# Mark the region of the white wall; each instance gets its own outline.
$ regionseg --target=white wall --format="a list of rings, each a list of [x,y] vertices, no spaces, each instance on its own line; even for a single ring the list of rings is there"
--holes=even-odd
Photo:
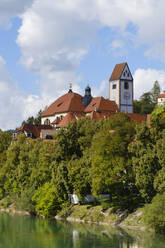
[[[55,116],[42,117],[41,120],[41,124],[44,125],[45,120],[47,119],[51,120],[50,121],[51,124],[57,117],[61,117],[61,116],[65,117],[67,113],[59,113],[57,114],[53,115]]]
[[[109,100],[115,101],[119,108],[119,80],[114,80],[116,81],[110,81],[109,84]],[[116,89],[114,89],[112,88],[115,83],[116,85]]]
[[[158,98],[158,106],[163,106],[165,103],[165,98]]]

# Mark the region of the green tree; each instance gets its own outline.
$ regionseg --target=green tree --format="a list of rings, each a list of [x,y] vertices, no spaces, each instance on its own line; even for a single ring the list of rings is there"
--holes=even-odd
[[[156,106],[157,103],[158,94],[160,94],[160,85],[158,81],[156,80],[154,83],[154,85],[151,91],[152,101]]]
[[[37,124],[35,125],[40,124],[41,124],[41,115],[43,112],[43,110],[39,110],[39,111],[36,116],[35,118],[34,116],[28,117],[28,119],[23,121],[22,124],[22,125],[25,124]]]
[[[160,86],[158,81],[155,81],[155,82],[151,91],[147,92],[146,92],[141,96],[139,100],[134,100],[134,104],[133,102],[134,107],[134,111],[135,113],[146,114],[150,114],[154,109],[156,105],[157,101],[158,94],[160,93]]]
[[[145,93],[140,97],[141,107],[141,114],[148,114],[152,112],[155,106],[155,104],[152,100],[152,96],[151,92],[147,92]]]
[[[56,189],[52,183],[50,182],[46,182],[44,185],[39,188],[38,189],[32,198],[32,201],[35,203],[36,207],[36,212],[39,216],[40,215],[48,217],[55,215],[56,215],[58,209],[60,209],[60,205],[57,199],[56,192],[55,194]]]
[[[154,197],[151,204],[146,205],[144,213],[144,222],[152,228],[158,233],[165,233],[165,193],[161,194],[159,194]]]
[[[92,149],[93,153],[92,162],[92,174],[91,172],[92,180],[92,192],[96,195],[106,193],[110,193],[115,204],[117,204],[123,207],[129,207],[130,194],[136,191],[131,161],[131,157],[128,151],[128,146],[130,142],[132,142],[134,135],[135,135],[134,124],[123,112],[109,119],[105,124],[104,128],[99,132],[95,136],[93,140]],[[127,198],[127,201],[124,200]]]

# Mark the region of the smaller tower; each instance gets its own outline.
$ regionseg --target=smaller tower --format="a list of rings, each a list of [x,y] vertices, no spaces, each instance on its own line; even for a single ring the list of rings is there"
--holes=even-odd
[[[85,89],[85,94],[83,98],[82,96],[82,102],[85,107],[90,103],[92,99],[91,93],[91,89],[88,84],[87,87]]]
[[[127,63],[120,63],[122,64],[117,64],[114,69],[109,80],[109,100],[111,100],[115,101],[121,111],[129,113],[133,113],[133,78]]]

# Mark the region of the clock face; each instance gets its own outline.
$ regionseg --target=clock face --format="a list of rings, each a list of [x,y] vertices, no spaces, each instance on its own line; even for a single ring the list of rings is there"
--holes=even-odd
[[[129,98],[130,100],[130,93],[128,92],[124,92],[124,99],[128,100]]]

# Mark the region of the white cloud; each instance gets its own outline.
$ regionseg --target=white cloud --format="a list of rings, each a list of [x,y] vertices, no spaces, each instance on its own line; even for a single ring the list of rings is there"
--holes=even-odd
[[[25,94],[25,93],[20,91],[17,84],[16,83],[12,81],[8,72],[6,66],[4,59],[0,56],[0,129],[9,129],[17,127],[15,126],[20,126],[21,122],[29,117],[29,116],[34,115],[43,107],[45,106],[46,102],[45,103],[43,98],[42,101],[38,96],[30,95]]]
[[[0,25],[3,25],[7,27],[10,25],[10,19],[15,17],[21,14],[29,7],[30,7],[33,1],[33,0],[1,0],[0,3]]]
[[[27,69],[39,74],[42,78],[41,83],[41,93],[48,96],[54,92],[57,96],[56,92],[66,89],[66,85],[71,81],[78,87],[76,83],[79,79],[76,75],[76,71],[85,54],[88,53],[90,45],[92,42],[98,29],[105,27],[109,27],[119,33],[121,37],[133,40],[137,44],[145,43],[148,47],[145,54],[165,58],[164,47],[165,49],[165,28],[164,23],[165,19],[163,12],[165,5],[164,0],[127,0],[127,4],[124,0],[72,0],[58,0],[54,1],[50,0],[37,0],[21,15],[22,21],[22,25],[19,30],[19,34],[17,39],[17,43],[20,47],[22,52],[21,62]],[[110,46],[112,53],[117,56],[125,54],[127,46],[121,39],[112,39]],[[136,28],[136,34],[128,29],[129,24]],[[156,45],[161,43],[161,46]]]
[[[134,76],[134,98],[137,99],[144,93],[147,92],[151,90],[153,86],[155,81],[157,80],[159,83],[162,91],[165,90],[165,71],[161,70],[149,69],[142,69],[140,68],[136,70]]]
[[[107,88],[108,90],[108,85],[109,85],[107,81],[105,80],[103,80],[100,85],[99,87],[93,87],[92,90],[92,96],[96,97],[99,96],[105,96],[103,97],[108,98],[107,92],[108,92]]]
[[[81,90],[77,83],[79,80],[79,75],[76,75],[76,71],[82,58],[88,51],[90,43],[95,34],[97,27],[97,21],[91,21],[91,18],[87,18],[91,11],[87,7],[82,0],[74,1],[70,1],[66,0],[62,1],[40,0],[33,3],[32,7],[27,10],[22,16],[22,25],[19,30],[19,34],[17,39],[17,43],[20,47],[22,52],[21,63],[29,70],[33,71],[41,76],[40,84],[42,97],[49,99],[55,98],[68,89],[70,81],[73,85],[73,89],[78,89],[79,93]]]
[[[109,45],[109,52],[113,54],[115,58],[116,57],[119,57],[124,56],[127,52],[127,48],[125,46],[124,42],[121,40],[113,40]]]

